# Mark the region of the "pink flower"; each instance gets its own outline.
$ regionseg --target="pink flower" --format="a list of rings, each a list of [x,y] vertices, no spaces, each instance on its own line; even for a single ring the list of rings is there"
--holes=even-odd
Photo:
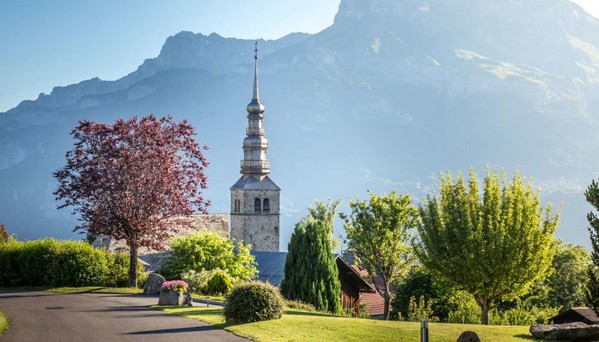
[[[186,292],[189,286],[185,281],[181,280],[173,280],[169,281],[165,281],[161,286],[161,290],[173,291],[182,292]]]

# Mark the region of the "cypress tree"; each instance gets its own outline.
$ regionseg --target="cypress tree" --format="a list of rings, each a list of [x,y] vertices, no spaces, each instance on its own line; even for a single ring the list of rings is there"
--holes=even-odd
[[[598,272],[599,266],[599,218],[595,212],[592,211],[587,214],[587,219],[589,222],[590,227],[588,229],[590,234],[590,238],[592,246],[592,261],[593,265],[589,267],[588,274],[589,277],[587,287],[587,298],[588,304],[595,312],[599,313],[599,276]],[[585,192],[585,197],[588,203],[592,205],[597,210],[599,210],[599,184],[593,180]]]
[[[335,313],[341,310],[340,296],[341,290],[336,263],[332,253],[330,237],[325,224],[321,221],[311,219],[307,219],[297,223],[288,246],[288,253],[285,266],[285,277],[281,286],[282,294],[289,300],[299,300],[313,305],[318,309]]]

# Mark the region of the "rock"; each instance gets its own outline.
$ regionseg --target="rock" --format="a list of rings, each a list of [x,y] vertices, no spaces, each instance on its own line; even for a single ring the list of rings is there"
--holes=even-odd
[[[156,294],[160,293],[160,288],[163,282],[165,282],[165,278],[162,276],[156,273],[152,273],[148,278],[144,286],[144,290],[143,293],[146,294]]]
[[[478,336],[475,332],[471,331],[465,331],[458,337],[457,342],[481,342],[480,338]]]
[[[174,291],[164,290],[160,292],[158,305],[167,305],[188,306],[192,306],[192,302],[191,295],[186,292],[182,292]]]
[[[588,325],[581,322],[575,322],[573,323],[569,323],[549,325],[538,324],[531,326],[529,331],[535,339],[562,341],[594,341],[599,340],[599,325]]]

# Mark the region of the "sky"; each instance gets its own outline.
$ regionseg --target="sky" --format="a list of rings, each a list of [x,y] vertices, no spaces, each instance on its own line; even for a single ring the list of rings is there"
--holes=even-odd
[[[207,35],[215,31],[223,37],[276,39],[293,32],[316,33],[331,25],[339,5],[339,0],[171,0],[167,1],[149,0],[0,0],[0,113],[12,108],[21,101],[35,99],[41,93],[50,93],[54,86],[64,86],[95,77],[105,80],[114,80],[134,71],[145,59],[157,56],[166,38],[181,31],[190,31]],[[599,0],[574,0],[581,6],[599,19]]]

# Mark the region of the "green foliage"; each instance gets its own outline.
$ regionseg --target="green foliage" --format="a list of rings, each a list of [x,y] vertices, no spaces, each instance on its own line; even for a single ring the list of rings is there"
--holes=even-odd
[[[532,307],[523,305],[519,302],[516,307],[503,311],[495,309],[491,311],[491,324],[496,325],[515,325],[520,326],[538,324],[548,324],[548,319],[558,314],[559,310],[556,308],[539,308],[535,306]]]
[[[227,297],[224,308],[224,316],[227,323],[237,324],[262,321],[281,318],[283,313],[283,299],[280,294],[278,289],[271,285],[259,282],[248,282],[235,286]]]
[[[177,237],[172,240],[171,247],[171,253],[167,262],[162,268],[160,272],[166,279],[178,279],[183,278],[184,273],[193,270],[197,272],[218,269],[225,270],[235,282],[243,280],[250,280],[256,277],[258,272],[256,267],[255,258],[250,254],[249,245],[238,244],[237,249],[232,241],[215,233],[204,231],[205,232],[191,234],[186,237]]]
[[[416,301],[415,297],[411,296],[409,300],[408,308],[407,321],[416,321],[427,320],[431,322],[438,322],[439,318],[435,316],[432,307],[432,300],[426,301],[424,296],[420,296],[418,302]]]
[[[537,281],[528,295],[524,298],[526,302],[534,306],[551,308],[558,307],[562,311],[573,307],[584,306],[586,303],[586,285],[588,277],[588,270],[591,263],[591,258],[589,252],[582,246],[576,246],[558,241],[556,253],[551,266],[548,271],[549,275],[544,279]]]
[[[130,258],[128,254],[119,252],[115,253],[107,252],[106,259],[107,257],[108,269],[105,281],[105,285],[109,287],[127,287],[129,282],[129,278]],[[143,264],[138,263],[137,267],[138,279],[138,286],[144,287],[143,286],[148,275],[142,280],[142,276],[144,269]]]
[[[353,251],[358,258],[360,263],[365,267],[371,276],[377,274],[383,278],[384,291],[377,290],[385,300],[385,306],[384,317],[389,320],[390,310],[390,304],[395,296],[390,290],[391,283],[397,282],[409,271],[414,259],[413,250],[411,246],[413,239],[412,229],[416,228],[419,224],[418,210],[413,206],[409,195],[398,196],[394,191],[387,195],[380,195],[370,192],[370,202],[358,199],[350,202],[351,215],[340,214],[341,218],[345,221],[346,241],[349,250]]]
[[[25,242],[10,240],[4,244],[0,245],[0,286],[80,286],[103,285],[105,276],[108,271],[108,267],[105,253],[81,241],[59,241],[52,239],[43,239]]]
[[[209,280],[218,272],[223,270],[218,268],[216,269],[207,271],[203,270],[199,272],[192,270],[186,272],[182,275],[181,279],[185,280],[189,285],[189,291],[193,293],[200,294],[204,294],[205,289]]]
[[[334,201],[329,198],[326,204],[319,200],[317,200],[314,207],[309,207],[308,210],[309,217],[317,221],[321,221],[325,226],[329,234],[329,237],[332,244],[332,251],[338,250],[341,246],[341,241],[337,238],[333,237],[334,225],[334,220],[336,213],[338,207],[341,202],[341,200]]]
[[[599,313],[599,218],[596,212],[599,210],[599,185],[594,179],[585,192],[585,197],[588,203],[592,205],[595,211],[592,211],[587,214],[587,219],[590,225],[589,230],[592,249],[591,258],[592,256],[592,265],[588,270],[588,278],[586,298],[589,306],[597,313]]]
[[[288,252],[285,265],[285,275],[281,286],[281,290],[286,299],[300,300],[313,305],[318,309],[334,313],[340,312],[341,308],[340,298],[341,288],[338,276],[338,271],[334,257],[331,250],[332,246],[329,234],[325,225],[322,221],[316,221],[309,218],[297,223],[288,246]]]
[[[63,241],[57,244],[46,274],[46,284],[53,286],[85,286],[100,285],[104,283],[104,278],[108,271],[108,267],[105,252],[94,248],[90,245],[81,241]]]
[[[318,310],[311,304],[307,303],[297,300],[292,300],[284,299],[284,307],[288,309],[294,309],[304,311],[313,312],[317,312]]]
[[[228,294],[233,286],[231,280],[230,276],[226,272],[222,271],[217,271],[207,283],[206,288],[204,292],[209,295],[224,295]]]
[[[525,179],[516,172],[512,181],[506,184],[504,173],[501,183],[496,171],[492,173],[488,170],[483,183],[482,198],[477,176],[471,168],[467,187],[460,172],[455,182],[449,174],[442,174],[440,184],[440,198],[429,196],[420,211],[423,222],[419,230],[421,240],[419,256],[424,266],[439,274],[451,284],[472,294],[481,309],[481,319],[484,324],[489,324],[489,312],[500,300],[518,297],[527,293],[535,281],[545,276],[554,255],[553,241],[560,214],[552,215],[550,204],[544,210],[540,204],[540,190],[533,190],[531,182],[525,183]]]
[[[458,292],[452,296],[450,301],[454,307],[448,314],[446,322],[450,323],[469,324],[480,324],[480,309],[473,297],[469,294],[464,292]]]
[[[8,242],[0,245],[0,286],[44,286],[65,287],[88,286],[127,286],[129,260],[128,256],[118,253],[114,255],[95,248],[83,241],[60,241],[53,239],[43,239],[24,242],[9,238]],[[138,269],[141,274],[143,266],[139,264]]]
[[[422,267],[412,267],[409,273],[394,287],[396,289],[392,315],[400,317],[408,317],[409,303],[411,298],[418,298],[423,297],[426,302],[430,303],[432,311],[432,315],[437,317],[442,321],[446,320],[449,313],[452,309],[456,309],[456,306],[451,303],[450,299],[454,291],[439,280],[434,278],[432,274]]]

